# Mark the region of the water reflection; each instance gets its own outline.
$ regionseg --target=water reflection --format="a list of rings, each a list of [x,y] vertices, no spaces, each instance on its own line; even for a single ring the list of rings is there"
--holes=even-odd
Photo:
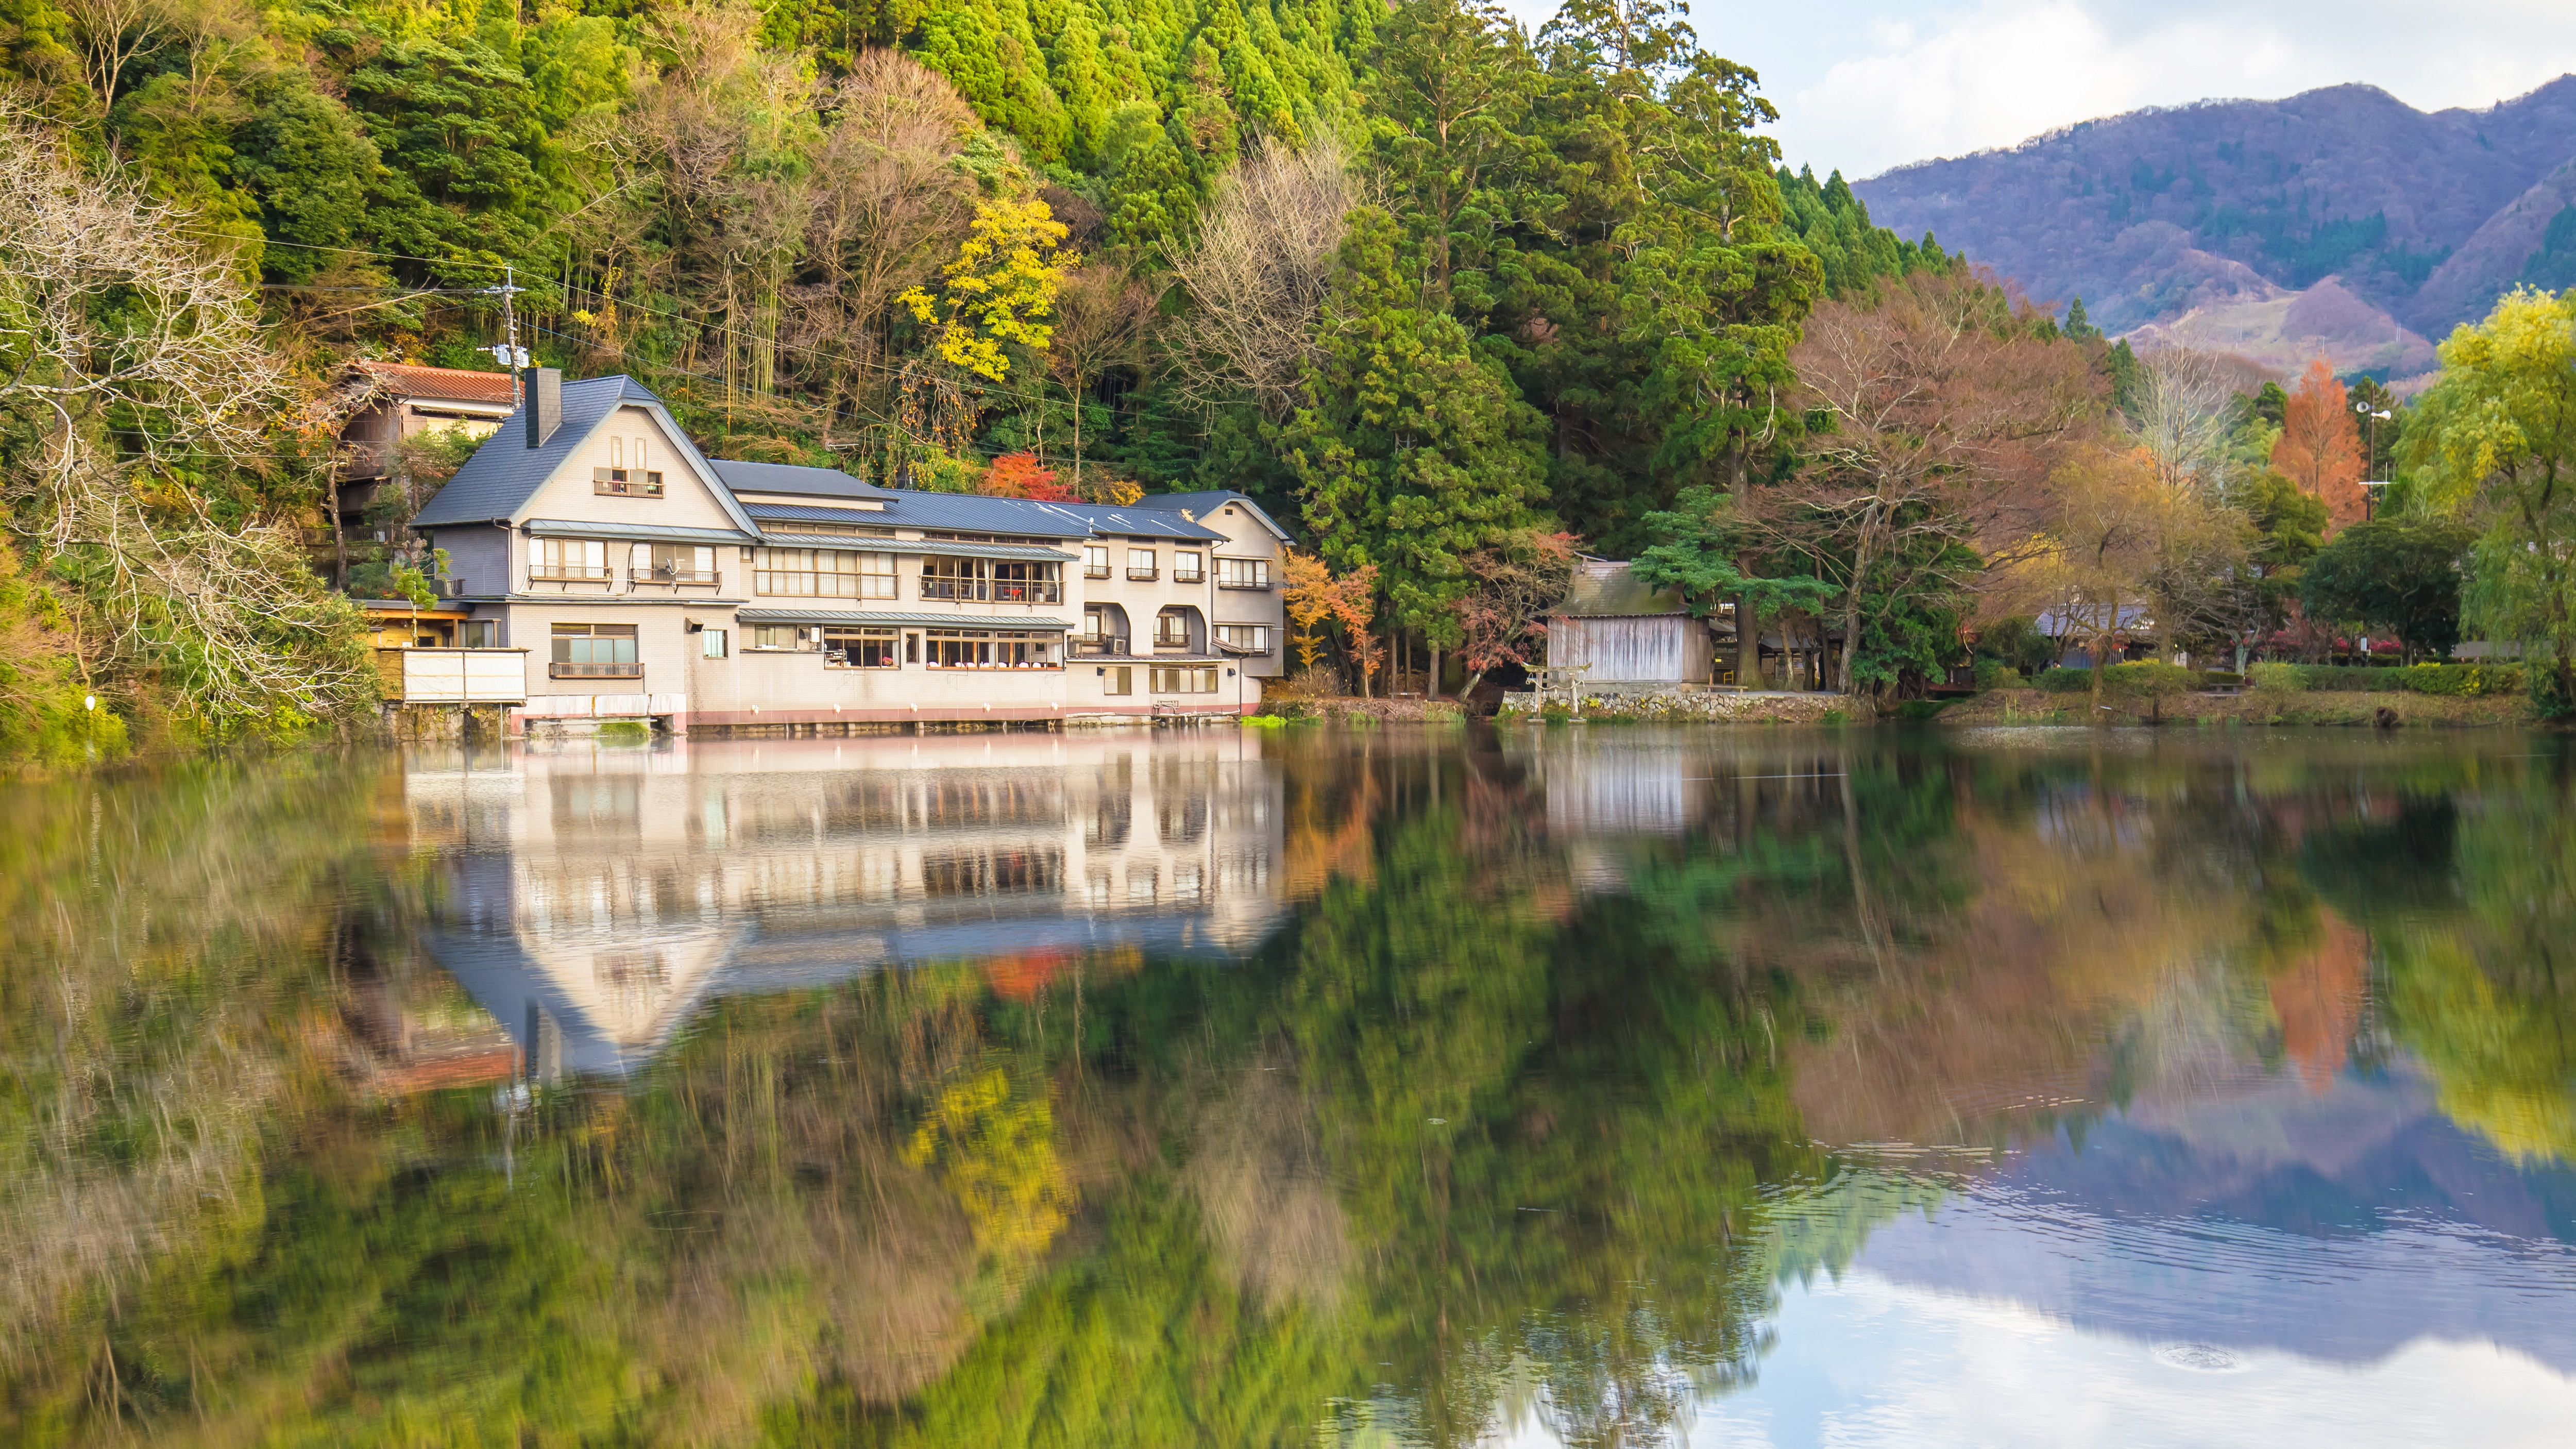
[[[419,754],[18,788],[6,851],[10,1078],[3,1436],[14,1441],[1022,1444],[2223,1440],[2310,1421],[2357,1443],[2540,1433],[2576,1408],[2576,1005],[2556,963],[2576,925],[2576,766],[2548,741],[2005,730],[1982,736],[1560,731],[1039,735]],[[2474,1413],[2425,1417],[2443,1375],[2475,1377]]]

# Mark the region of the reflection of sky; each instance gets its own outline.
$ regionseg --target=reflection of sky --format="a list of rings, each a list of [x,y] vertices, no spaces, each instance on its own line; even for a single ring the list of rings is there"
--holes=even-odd
[[[2208,1352],[2071,1329],[2061,1320],[2017,1303],[1965,1297],[1895,1282],[1863,1267],[1842,1280],[1789,1289],[1776,1321],[1780,1348],[1762,1364],[1758,1383],[1735,1395],[1706,1402],[1689,1442],[1695,1445],[2150,1445],[2447,1444],[2491,1446],[2563,1444],[2576,1417],[2576,1381],[2527,1356],[2482,1344],[2421,1339],[2363,1372],[2293,1354],[2269,1351]]]

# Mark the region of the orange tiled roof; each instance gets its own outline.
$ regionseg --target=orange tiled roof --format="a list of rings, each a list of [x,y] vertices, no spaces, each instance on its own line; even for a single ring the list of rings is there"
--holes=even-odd
[[[507,406],[512,404],[511,378],[505,373],[368,361],[356,365],[380,379],[388,390],[407,397]]]

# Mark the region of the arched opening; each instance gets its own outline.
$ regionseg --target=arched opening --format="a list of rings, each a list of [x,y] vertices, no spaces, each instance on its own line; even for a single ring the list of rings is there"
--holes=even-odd
[[[1152,644],[1157,651],[1203,653],[1207,647],[1207,632],[1204,619],[1199,610],[1192,606],[1177,605],[1164,607],[1157,615]]]
[[[1117,603],[1086,603],[1084,610],[1084,630],[1072,640],[1077,655],[1117,656],[1131,653],[1131,628],[1126,611]]]

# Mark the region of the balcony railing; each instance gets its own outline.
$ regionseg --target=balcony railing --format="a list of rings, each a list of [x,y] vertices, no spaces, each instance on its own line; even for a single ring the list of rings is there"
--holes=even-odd
[[[927,600],[978,601],[987,598],[985,581],[979,580],[925,577],[920,582],[918,597]]]
[[[1090,635],[1070,635],[1069,644],[1074,657],[1129,657],[1131,653],[1128,636]]]
[[[1219,589],[1265,591],[1275,587],[1271,580],[1265,579],[1254,579],[1225,576],[1221,575],[1216,582]]]
[[[1106,579],[1112,577],[1113,571],[1109,565],[1105,564],[1091,565],[1087,564],[1084,569],[1084,577],[1090,579]]]
[[[1061,585],[1053,581],[996,580],[991,584],[993,601],[1011,603],[1036,603],[1055,604],[1061,602]]]
[[[1126,576],[1129,581],[1152,581],[1158,577],[1159,569],[1152,567],[1139,568],[1131,566],[1126,571]]]
[[[559,679],[594,678],[625,679],[641,679],[643,671],[640,662],[600,663],[580,663],[556,661],[549,665],[549,677]]]
[[[1184,570],[1176,567],[1173,571],[1171,577],[1173,582],[1192,584],[1203,582],[1206,576],[1201,570]]]
[[[634,583],[710,585],[720,584],[721,571],[680,569],[676,567],[655,566],[646,570],[636,571],[631,576]]]
[[[1158,634],[1153,639],[1154,647],[1158,650],[1189,650],[1190,641],[1186,634],[1175,636]]]
[[[531,567],[528,578],[533,582],[613,582],[615,570],[609,566],[572,565],[549,567],[539,565]]]

